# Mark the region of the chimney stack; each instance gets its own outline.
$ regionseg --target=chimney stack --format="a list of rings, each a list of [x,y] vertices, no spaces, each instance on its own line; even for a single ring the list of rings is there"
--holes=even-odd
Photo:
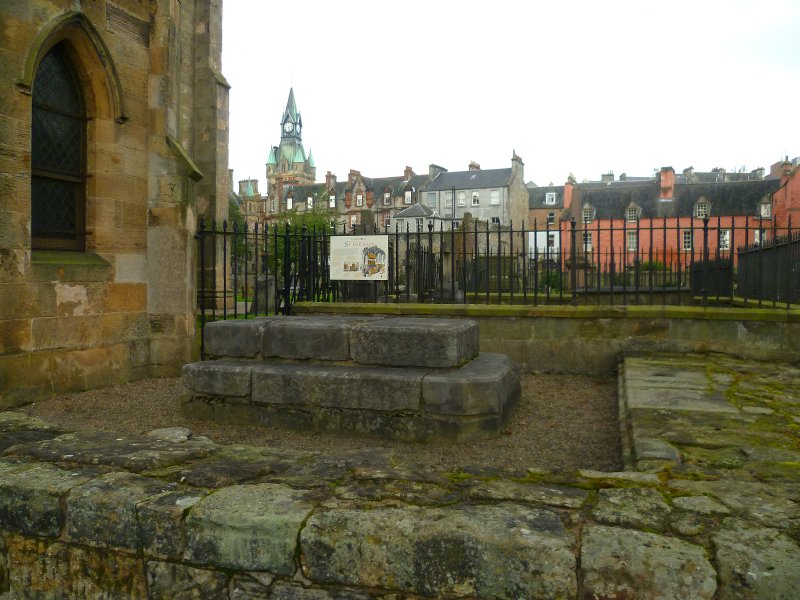
[[[675,172],[672,166],[662,167],[658,174],[657,180],[660,187],[660,201],[672,201],[675,182]]]
[[[516,172],[521,171],[524,167],[524,163],[521,157],[517,155],[515,151],[512,151],[512,160],[511,158],[512,166],[512,171]]]
[[[404,170],[404,180],[408,181],[412,177],[414,176],[414,172],[411,166],[406,166]]]
[[[469,170],[472,171],[480,170],[480,166],[477,162],[473,161],[470,161],[469,166]]]
[[[429,164],[429,179],[433,180],[439,174],[443,172],[447,172],[447,169],[438,165],[434,164]]]
[[[325,178],[326,186],[327,190],[331,190],[335,187],[336,183],[336,175],[332,174],[331,171],[327,171]]]
[[[572,199],[574,188],[576,181],[574,176],[571,173],[564,185],[563,200],[564,205],[564,209],[568,209],[571,207]]]

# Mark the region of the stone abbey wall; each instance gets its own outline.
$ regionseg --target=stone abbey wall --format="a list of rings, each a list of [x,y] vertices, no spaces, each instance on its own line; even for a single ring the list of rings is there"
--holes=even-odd
[[[167,1],[113,0],[92,1],[25,0],[0,3],[0,239],[0,407],[9,407],[58,392],[96,387],[150,375],[175,374],[192,356],[195,334],[195,228],[198,217],[219,218],[227,208],[227,84],[220,72],[221,46],[221,3],[214,0]],[[76,251],[32,248],[32,91],[39,62],[55,46],[63,47],[85,106],[85,176],[81,185],[85,216],[85,249]]]

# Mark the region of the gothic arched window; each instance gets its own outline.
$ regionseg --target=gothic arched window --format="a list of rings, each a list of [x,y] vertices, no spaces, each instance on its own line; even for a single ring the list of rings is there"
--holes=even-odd
[[[86,112],[78,79],[62,44],[52,48],[43,58],[37,68],[32,90],[31,175],[31,248],[52,249],[85,250]]]

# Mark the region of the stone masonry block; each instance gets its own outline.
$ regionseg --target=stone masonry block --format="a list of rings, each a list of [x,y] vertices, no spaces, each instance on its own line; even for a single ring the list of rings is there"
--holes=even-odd
[[[294,359],[309,359],[339,361],[344,361],[350,359],[350,346],[349,337],[352,326],[363,320],[346,316],[312,316],[308,317],[277,318],[271,321],[264,333],[262,351],[264,357],[275,356]]]
[[[140,540],[137,522],[136,504],[169,491],[174,486],[142,476],[120,472],[113,472],[102,476],[72,490],[66,502],[66,520],[68,537],[72,540],[94,546],[139,551]]]
[[[360,409],[380,411],[419,410],[423,377],[427,371],[419,369],[401,369],[385,367],[378,368],[296,364],[257,364],[253,369],[253,402],[261,404],[283,404]]]
[[[377,508],[366,511],[343,509],[314,513],[300,535],[302,568],[305,576],[315,581],[325,581],[343,585],[354,585],[396,589],[406,593],[435,597],[525,598],[574,598],[577,592],[576,558],[571,549],[574,537],[565,530],[558,515],[550,511],[528,508],[510,502],[497,505],[441,508]]]
[[[256,318],[258,319],[232,320],[227,320],[208,323],[205,327],[205,349],[209,355],[217,357],[240,358],[254,358],[260,349],[262,337],[264,331],[273,318]]]
[[[422,384],[422,394],[424,410],[431,413],[458,415],[493,414],[505,413],[511,405],[517,401],[520,395],[520,375],[517,367],[509,358],[502,354],[482,353],[478,357],[460,369],[429,373],[424,378]]]
[[[234,485],[213,493],[196,504],[186,519],[187,548],[184,559],[198,564],[242,571],[266,571],[282,575],[292,575],[295,571],[294,558],[300,529],[314,507],[314,502],[307,498],[305,493],[280,484]]]
[[[703,600],[713,598],[717,587],[715,571],[707,559],[703,548],[680,540],[650,533],[616,527],[592,526],[584,529],[581,551],[581,564],[584,574],[584,593],[587,598],[659,598]]]
[[[149,593],[148,598],[155,600],[187,600],[191,599],[216,600],[228,600],[228,577],[223,573],[211,570],[198,569],[183,565],[165,562],[149,561],[146,566],[147,572]]]
[[[183,366],[182,378],[184,386],[193,392],[210,395],[242,397],[249,396],[251,392],[251,377],[252,365],[233,361],[210,361],[204,362],[191,363]]]
[[[64,514],[61,501],[71,489],[89,481],[96,473],[88,474],[80,470],[67,471],[45,463],[33,465],[28,463],[13,463],[6,461],[0,461],[0,529],[17,533],[27,536],[58,537],[64,524]]]
[[[183,525],[185,513],[208,493],[204,490],[196,489],[183,489],[178,491],[168,492],[137,504],[137,514],[139,530],[143,551],[146,556],[171,560],[180,561],[185,549],[185,533]]]
[[[379,321],[354,324],[350,338],[350,356],[357,363],[399,366],[440,367],[454,367],[463,365],[477,356],[479,351],[478,325],[475,321],[460,319],[435,319],[407,317],[386,318]]]

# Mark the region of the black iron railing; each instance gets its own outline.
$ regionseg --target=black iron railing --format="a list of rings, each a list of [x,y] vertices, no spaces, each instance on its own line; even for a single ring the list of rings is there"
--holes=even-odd
[[[207,226],[202,220],[196,236],[199,250],[198,305],[202,322],[213,319],[246,318],[261,314],[288,314],[296,301],[338,302],[342,301],[528,304],[664,304],[720,303],[779,307],[800,301],[800,236],[791,227],[777,228],[770,220],[708,219],[645,219],[634,222],[562,222],[560,227],[521,224],[519,228],[472,222],[471,226],[451,229],[447,220],[403,231],[359,226],[351,228],[293,228],[289,226]],[[330,250],[333,236],[387,235],[386,279],[381,281],[339,281],[331,279]]]

